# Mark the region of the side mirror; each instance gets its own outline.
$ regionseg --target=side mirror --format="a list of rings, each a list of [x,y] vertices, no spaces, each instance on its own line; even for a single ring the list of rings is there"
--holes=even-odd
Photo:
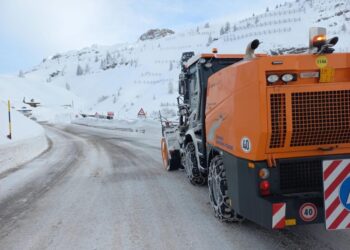
[[[186,77],[184,73],[181,73],[179,76],[179,90],[178,88],[179,95],[183,95],[181,96],[185,95],[185,89]]]
[[[179,82],[179,90],[178,88],[179,95],[183,96],[185,93],[185,83],[184,85],[185,82],[181,80]]]
[[[184,82],[180,80],[179,83],[179,95],[184,95],[184,86],[183,87],[184,84],[182,83]]]

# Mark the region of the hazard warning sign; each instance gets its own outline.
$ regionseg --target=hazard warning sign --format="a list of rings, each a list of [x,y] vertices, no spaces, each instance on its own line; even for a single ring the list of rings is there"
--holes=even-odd
[[[329,230],[343,229],[350,228],[350,160],[329,160],[323,162],[324,191],[325,205],[325,210],[326,228]]]
[[[142,118],[146,118],[146,114],[143,109],[144,108],[141,108],[137,115],[137,117]]]

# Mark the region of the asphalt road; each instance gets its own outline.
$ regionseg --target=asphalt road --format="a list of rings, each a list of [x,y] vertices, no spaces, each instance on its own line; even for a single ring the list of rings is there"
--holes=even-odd
[[[297,227],[281,231],[266,230],[248,221],[237,224],[222,223],[216,220],[210,207],[206,187],[195,187],[190,184],[182,171],[167,172],[162,169],[159,146],[159,138],[149,133],[141,134],[92,128],[73,125],[65,127],[46,127],[51,146],[45,153],[26,164],[0,175],[0,249],[159,249],[341,249],[350,249],[350,231],[327,232],[322,225]]]

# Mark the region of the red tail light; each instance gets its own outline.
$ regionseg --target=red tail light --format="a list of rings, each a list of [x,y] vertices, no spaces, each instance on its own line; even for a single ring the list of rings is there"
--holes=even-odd
[[[269,181],[265,180],[264,180],[262,181],[261,181],[259,186],[260,190],[260,194],[263,196],[266,196],[270,194],[270,185]]]

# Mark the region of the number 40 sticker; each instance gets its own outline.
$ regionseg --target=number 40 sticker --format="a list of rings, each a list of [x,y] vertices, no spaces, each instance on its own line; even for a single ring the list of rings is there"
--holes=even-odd
[[[251,151],[251,142],[249,138],[247,137],[243,137],[241,140],[241,150],[242,148],[243,152],[248,153]]]
[[[316,219],[317,215],[317,207],[312,203],[305,203],[300,207],[299,214],[301,219],[306,222],[310,222]]]

